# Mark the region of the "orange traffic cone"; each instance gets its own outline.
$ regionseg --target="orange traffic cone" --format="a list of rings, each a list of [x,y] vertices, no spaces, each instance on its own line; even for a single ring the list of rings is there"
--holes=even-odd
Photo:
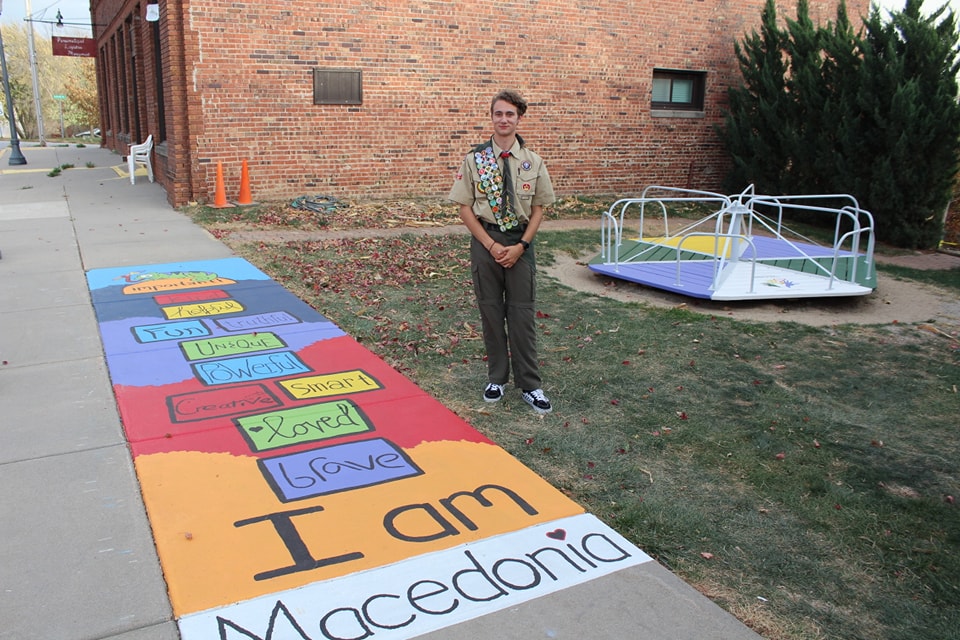
[[[247,160],[243,159],[242,163],[241,178],[239,196],[236,204],[243,206],[255,204],[253,203],[251,194]]]
[[[213,208],[226,208],[232,206],[227,203],[222,168],[222,164],[218,161],[216,171],[216,188]]]

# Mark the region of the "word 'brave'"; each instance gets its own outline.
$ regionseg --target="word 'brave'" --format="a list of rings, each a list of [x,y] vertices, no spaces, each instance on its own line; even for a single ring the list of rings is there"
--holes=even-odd
[[[258,463],[267,480],[279,498],[285,502],[369,486],[418,475],[423,473],[399,447],[381,438],[353,442],[272,458],[260,459]]]

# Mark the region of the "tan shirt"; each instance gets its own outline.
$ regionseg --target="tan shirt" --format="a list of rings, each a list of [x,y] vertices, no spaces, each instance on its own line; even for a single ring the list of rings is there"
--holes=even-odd
[[[523,146],[517,141],[510,150],[511,155],[510,164],[513,172],[514,198],[514,208],[522,225],[530,220],[531,207],[535,205],[548,206],[557,200],[545,163],[539,155]],[[480,176],[473,150],[465,156],[448,197],[448,199],[459,204],[470,205],[476,216],[485,222],[496,224],[496,219],[488,201],[487,194],[480,190]],[[492,146],[502,172],[504,161],[498,157],[502,150],[491,140],[486,146]]]

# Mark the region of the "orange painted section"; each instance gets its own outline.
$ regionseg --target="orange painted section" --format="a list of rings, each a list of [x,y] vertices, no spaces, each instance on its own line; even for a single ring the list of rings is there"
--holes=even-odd
[[[168,584],[176,617],[402,560],[403,559],[576,514],[584,510],[496,445],[460,442],[424,443],[407,452],[425,473],[417,477],[280,506],[257,469],[255,457],[189,452],[137,456],[136,466]],[[270,521],[235,527],[234,522],[284,510],[296,510],[321,505],[324,510],[291,519],[315,559],[355,552],[364,554],[360,559],[265,580],[254,580],[255,574],[290,565],[292,557]],[[400,541],[385,529],[384,516],[401,506],[430,504],[456,532],[431,542]],[[474,490],[489,483],[511,489],[537,512],[532,516],[505,494],[494,489],[483,493],[493,504],[486,507],[467,495],[451,502],[477,527],[473,532],[439,502],[457,492]],[[425,509],[407,509],[392,521],[397,530],[413,537],[435,534],[443,528]]]

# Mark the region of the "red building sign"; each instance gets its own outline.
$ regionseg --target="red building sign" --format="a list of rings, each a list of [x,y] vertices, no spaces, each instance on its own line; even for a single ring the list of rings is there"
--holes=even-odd
[[[52,47],[53,55],[58,56],[83,57],[96,57],[96,42],[93,38],[70,37],[58,37],[54,36],[52,39]]]

